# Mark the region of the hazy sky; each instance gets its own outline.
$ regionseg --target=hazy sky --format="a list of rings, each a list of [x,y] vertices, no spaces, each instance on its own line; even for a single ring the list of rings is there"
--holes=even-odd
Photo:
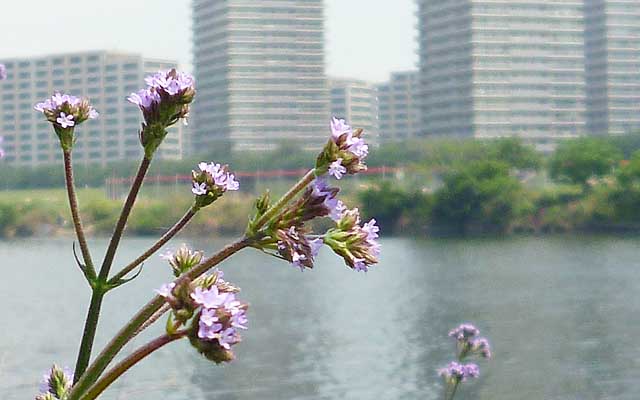
[[[55,2],[39,0],[5,1],[2,6],[2,27],[0,31],[0,61],[4,58],[93,49],[107,49],[140,52],[147,56],[174,59],[178,59],[184,68],[190,69],[191,55],[191,40],[190,0],[66,0]],[[416,66],[415,41],[414,0],[325,0],[327,19],[326,29],[328,74],[332,76],[353,77],[377,81],[385,80],[390,71],[412,69]]]

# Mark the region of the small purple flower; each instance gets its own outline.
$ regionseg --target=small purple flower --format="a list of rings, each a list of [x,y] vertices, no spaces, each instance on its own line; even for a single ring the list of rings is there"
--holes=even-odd
[[[7,72],[6,68],[4,64],[0,64],[0,81],[3,80],[7,79]]]
[[[484,358],[491,358],[492,354],[491,353],[491,349],[489,341],[485,338],[475,338],[470,343],[471,348],[471,352],[479,354]]]
[[[208,163],[202,162],[198,164],[198,170],[192,170],[192,193],[196,195],[196,203],[201,208],[209,205],[226,192],[229,191],[237,191],[239,188],[239,182],[235,179],[235,175],[228,170],[228,166],[214,163]]]
[[[245,330],[249,328],[247,326],[248,322],[248,318],[246,316],[246,311],[241,309],[231,316],[231,324],[233,327]]]
[[[352,128],[348,125],[344,119],[340,119],[333,117],[330,124],[332,136],[332,138],[336,143],[341,136],[345,134],[350,135],[352,132]]]
[[[318,255],[320,250],[324,243],[324,242],[323,238],[315,238],[317,239],[310,240],[308,241],[310,246],[311,252],[311,257],[315,259]]]
[[[347,170],[342,164],[343,159],[342,158],[338,158],[338,159],[330,164],[328,171],[329,175],[333,176],[337,179],[341,179],[343,175],[347,172]]]
[[[2,159],[4,157],[5,153],[3,148],[1,146],[0,149],[0,159]],[[1,145],[4,139],[1,135],[0,138],[0,145]]]
[[[367,234],[367,240],[372,241],[373,241],[379,237],[378,233],[381,229],[375,224],[377,223],[375,219],[373,219],[363,225],[362,230],[366,232]]]
[[[459,341],[464,341],[476,336],[481,332],[475,326],[471,324],[465,323],[454,329],[449,332],[448,336],[455,338]]]
[[[444,378],[448,382],[454,383],[456,384],[460,382],[465,381],[469,378],[475,378],[479,377],[479,367],[475,364],[471,363],[465,364],[460,364],[454,361],[452,362],[445,368],[438,370],[438,375]]]
[[[204,290],[198,287],[191,295],[192,299],[198,304],[206,308],[217,308],[223,306],[227,303],[231,302],[235,300],[235,295],[232,293],[225,293],[227,292],[220,293],[217,286],[215,284],[210,290]]]
[[[63,112],[61,112],[59,116],[56,120],[56,121],[62,128],[66,128],[75,126],[74,118],[73,115],[68,115]]]
[[[155,290],[157,294],[165,298],[167,298],[171,296],[172,292],[175,287],[176,286],[174,282],[170,282],[172,283],[167,283],[162,285],[160,288]]]

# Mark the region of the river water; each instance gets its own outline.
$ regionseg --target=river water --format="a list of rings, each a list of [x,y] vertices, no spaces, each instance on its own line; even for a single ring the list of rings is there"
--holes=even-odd
[[[166,347],[139,364],[101,397],[108,400],[301,399],[438,399],[441,386],[435,370],[446,364],[453,354],[453,343],[446,337],[448,330],[461,322],[474,322],[493,343],[494,359],[481,363],[481,378],[460,388],[458,399],[508,400],[573,399],[638,399],[640,391],[640,240],[615,237],[551,237],[471,240],[384,239],[382,263],[367,274],[351,272],[327,250],[321,253],[315,270],[302,273],[283,263],[247,249],[222,265],[228,279],[242,288],[241,297],[250,303],[250,329],[244,333],[244,341],[236,347],[237,361],[222,367],[206,362],[184,341]],[[71,259],[71,239],[0,241],[0,266],[3,278],[0,294],[2,333],[0,337],[0,398],[6,400],[32,399],[43,371],[53,362],[70,366],[74,361],[89,293]],[[171,278],[168,266],[156,256],[147,263],[140,279],[108,295],[96,344],[98,349],[152,294],[152,290]],[[122,245],[118,261],[129,261],[149,245],[150,239],[129,239]],[[224,244],[224,240],[189,241],[210,253]],[[161,322],[133,344],[162,332]],[[93,241],[94,248],[105,249],[107,241]]]

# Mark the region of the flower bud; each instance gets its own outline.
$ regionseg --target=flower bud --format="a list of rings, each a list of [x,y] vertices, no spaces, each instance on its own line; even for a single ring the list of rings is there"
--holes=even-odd
[[[73,384],[73,372],[68,368],[63,369],[54,364],[51,369],[44,374],[40,386],[40,393],[36,399],[43,399],[47,400],[52,399],[63,399]]]
[[[175,253],[167,252],[161,255],[162,258],[168,261],[172,268],[174,276],[178,277],[187,272],[200,263],[203,257],[203,251],[193,251],[188,248],[186,244],[183,244]]]
[[[75,140],[74,135],[74,128],[89,119],[94,119],[99,116],[98,112],[93,108],[87,99],[82,98],[57,92],[50,98],[34,106],[35,110],[43,113],[46,119],[51,122],[58,137],[59,137],[62,148],[67,151],[71,150]]]
[[[335,229],[330,229],[324,237],[324,243],[328,245],[335,253],[341,256],[349,267],[357,271],[367,271],[371,265],[378,263],[377,257],[380,253],[380,244],[377,242],[379,229],[374,219],[360,227],[360,218],[358,209],[353,209],[344,212]]]
[[[277,239],[277,250],[281,257],[288,261],[295,267],[302,271],[306,268],[312,269],[314,265],[314,259],[318,251],[317,241],[310,242],[302,229],[293,226],[288,229],[280,229],[276,231],[275,236]]]
[[[235,191],[239,189],[239,183],[235,180],[235,176],[228,171],[228,165],[223,166],[219,164],[202,162],[198,165],[199,169],[192,171],[192,192],[196,197],[195,203],[197,208],[202,208],[211,204],[221,196],[228,190]]]

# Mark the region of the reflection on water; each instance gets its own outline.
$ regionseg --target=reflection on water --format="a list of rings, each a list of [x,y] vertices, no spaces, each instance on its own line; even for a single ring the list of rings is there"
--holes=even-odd
[[[474,321],[493,342],[494,359],[482,365],[482,379],[463,387],[459,399],[507,400],[522,399],[636,399],[640,388],[640,349],[636,339],[640,337],[638,251],[640,240],[613,238],[573,238],[556,237],[466,241],[456,240],[425,241],[402,239],[385,240],[382,264],[367,275],[351,272],[327,251],[321,254],[315,271],[300,273],[287,265],[248,250],[224,264],[225,276],[243,288],[242,297],[250,303],[250,330],[244,333],[244,342],[236,347],[238,360],[221,368],[202,359],[185,341],[159,351],[129,373],[103,397],[108,400],[209,399],[438,399],[440,385],[434,370],[447,363],[454,349],[445,336],[450,328],[462,321]],[[33,240],[0,244],[1,269],[5,277],[0,297],[4,332],[0,339],[0,392],[4,400],[32,399],[42,372],[53,362],[69,365],[73,363],[85,310],[77,299],[87,300],[89,292],[72,263],[70,240]],[[96,347],[102,347],[110,334],[123,324],[163,281],[170,279],[169,268],[156,258],[147,263],[142,277],[130,285],[109,294]],[[134,239],[121,248],[120,261],[127,261],[151,243],[147,239]],[[191,243],[213,251],[224,242]],[[161,323],[144,337],[159,334]],[[94,244],[104,249],[105,240]]]

